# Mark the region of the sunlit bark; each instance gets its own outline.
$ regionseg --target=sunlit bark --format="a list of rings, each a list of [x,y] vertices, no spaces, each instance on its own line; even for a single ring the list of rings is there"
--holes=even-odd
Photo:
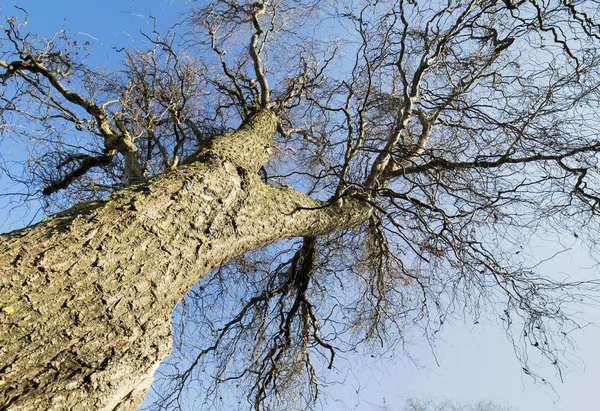
[[[0,353],[0,402],[5,408],[23,410],[56,409],[87,410],[91,409],[124,410],[134,409],[143,398],[158,364],[170,350],[171,335],[170,316],[175,305],[196,282],[212,269],[245,252],[287,237],[323,234],[357,225],[369,216],[370,208],[358,200],[348,199],[343,206],[324,204],[290,188],[275,188],[264,184],[254,172],[268,157],[269,142],[275,130],[276,120],[270,112],[262,111],[235,132],[218,137],[189,164],[158,176],[147,184],[130,187],[103,200],[80,205],[31,227],[2,236],[0,262],[3,272],[0,285],[1,314]]]

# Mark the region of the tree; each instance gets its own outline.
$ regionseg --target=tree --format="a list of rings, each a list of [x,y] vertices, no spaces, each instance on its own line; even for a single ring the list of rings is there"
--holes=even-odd
[[[574,233],[593,247],[598,226],[598,142],[597,138],[599,33],[594,2],[578,3],[556,0],[418,2],[411,0],[361,2],[261,1],[219,0],[197,3],[186,18],[189,34],[177,36],[178,25],[165,34],[147,33],[148,50],[122,49],[123,63],[114,73],[85,65],[88,47],[60,32],[48,40],[31,34],[16,16],[5,19],[0,58],[2,137],[26,142],[29,156],[20,173],[4,164],[5,173],[33,188],[24,195],[43,199],[47,212],[58,212],[40,223],[0,236],[0,322],[0,403],[4,409],[134,409],[145,395],[157,365],[171,349],[171,312],[188,291],[181,317],[204,339],[190,361],[184,363],[161,399],[161,406],[177,409],[185,385],[209,365],[213,374],[205,384],[239,384],[255,409],[294,404],[297,409],[310,408],[318,398],[320,374],[335,366],[335,353],[368,344],[397,347],[410,327],[420,327],[430,339],[452,315],[468,312],[477,316],[485,308],[500,315],[528,374],[536,375],[527,362],[528,349],[536,349],[559,370],[567,333],[577,326],[571,310],[598,288],[596,282],[567,282],[545,277],[524,259],[528,239],[541,233]]]
[[[413,399],[408,399],[406,403],[404,411],[511,411],[515,409],[507,405],[496,403],[489,401],[481,401],[471,404],[456,404],[449,401],[421,401]]]

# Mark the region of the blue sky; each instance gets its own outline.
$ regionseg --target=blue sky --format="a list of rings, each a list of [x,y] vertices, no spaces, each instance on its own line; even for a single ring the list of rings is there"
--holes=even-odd
[[[375,410],[384,403],[392,409],[401,409],[402,399],[407,397],[426,398],[439,397],[459,401],[493,400],[508,403],[523,411],[546,411],[551,410],[576,411],[596,411],[600,402],[600,393],[596,386],[600,378],[600,355],[596,346],[600,338],[600,331],[593,325],[575,334],[578,349],[565,354],[571,364],[564,374],[564,384],[553,377],[555,371],[548,369],[545,377],[554,384],[554,390],[534,384],[530,378],[521,372],[521,367],[501,327],[499,320],[475,325],[469,319],[447,327],[433,349],[415,336],[411,353],[418,364],[398,354],[391,359],[347,358],[352,367],[341,367],[339,379],[346,379],[347,384],[326,390],[331,396],[327,403],[327,410]],[[168,27],[189,4],[184,0],[129,0],[77,1],[59,0],[52,2],[33,0],[9,1],[2,6],[1,17],[21,13],[12,7],[17,4],[29,12],[28,29],[46,37],[59,29],[68,28],[74,39],[97,39],[91,62],[111,67],[119,62],[111,46],[131,47],[140,41],[139,29],[151,30],[149,15],[155,16],[162,27]],[[564,254],[543,267],[551,275],[559,277],[567,273],[574,277],[591,276],[592,272],[584,269],[588,264],[583,254],[576,249],[580,245],[575,241],[572,252]],[[0,209],[0,231],[18,227],[24,221],[18,210],[9,216],[8,208]],[[600,312],[588,309],[581,315],[589,320],[600,320]],[[540,247],[540,255],[552,255],[552,249],[546,244]],[[6,189],[0,180],[0,191]]]

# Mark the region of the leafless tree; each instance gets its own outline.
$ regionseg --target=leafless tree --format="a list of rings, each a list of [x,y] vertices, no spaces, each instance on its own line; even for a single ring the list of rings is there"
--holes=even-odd
[[[404,411],[511,411],[515,410],[511,406],[491,401],[480,401],[473,403],[460,404],[449,401],[425,401],[413,399],[408,399],[406,403]]]
[[[22,18],[7,17],[0,45],[2,138],[21,142],[29,154],[20,171],[6,163],[1,170],[31,188],[24,198],[43,199],[47,213],[61,211],[37,225],[0,236],[1,285],[0,402],[5,409],[134,409],[144,397],[156,366],[171,348],[170,314],[177,303],[174,363],[156,391],[157,407],[181,409],[201,384],[200,400],[216,406],[222,391],[231,390],[255,409],[310,409],[318,402],[320,385],[339,353],[366,348],[400,349],[412,329],[430,341],[447,320],[463,315],[499,314],[527,374],[537,377],[527,355],[534,348],[560,371],[582,298],[595,297],[598,283],[561,281],[543,274],[525,257],[532,237],[542,234],[575,235],[595,247],[598,230],[598,99],[600,27],[593,18],[600,10],[596,1],[532,0],[415,1],[216,0],[195,3],[185,22],[162,35],[157,29],[146,35],[148,49],[121,49],[122,65],[110,73],[85,64],[89,45],[74,42],[65,31],[45,40],[26,31]]]

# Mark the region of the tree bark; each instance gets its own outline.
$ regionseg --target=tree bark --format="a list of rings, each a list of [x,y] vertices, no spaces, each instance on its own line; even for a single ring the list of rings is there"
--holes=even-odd
[[[0,410],[66,409],[71,410],[133,410],[141,403],[151,382],[154,371],[160,362],[171,351],[171,311],[189,289],[208,272],[241,253],[290,237],[319,235],[358,225],[370,215],[370,207],[358,199],[348,198],[341,206],[324,204],[288,187],[271,187],[261,182],[256,172],[267,161],[276,124],[275,115],[265,110],[258,113],[235,132],[218,137],[195,156],[192,162],[156,177],[146,184],[130,187],[102,200],[78,205],[31,227],[0,236]]]

